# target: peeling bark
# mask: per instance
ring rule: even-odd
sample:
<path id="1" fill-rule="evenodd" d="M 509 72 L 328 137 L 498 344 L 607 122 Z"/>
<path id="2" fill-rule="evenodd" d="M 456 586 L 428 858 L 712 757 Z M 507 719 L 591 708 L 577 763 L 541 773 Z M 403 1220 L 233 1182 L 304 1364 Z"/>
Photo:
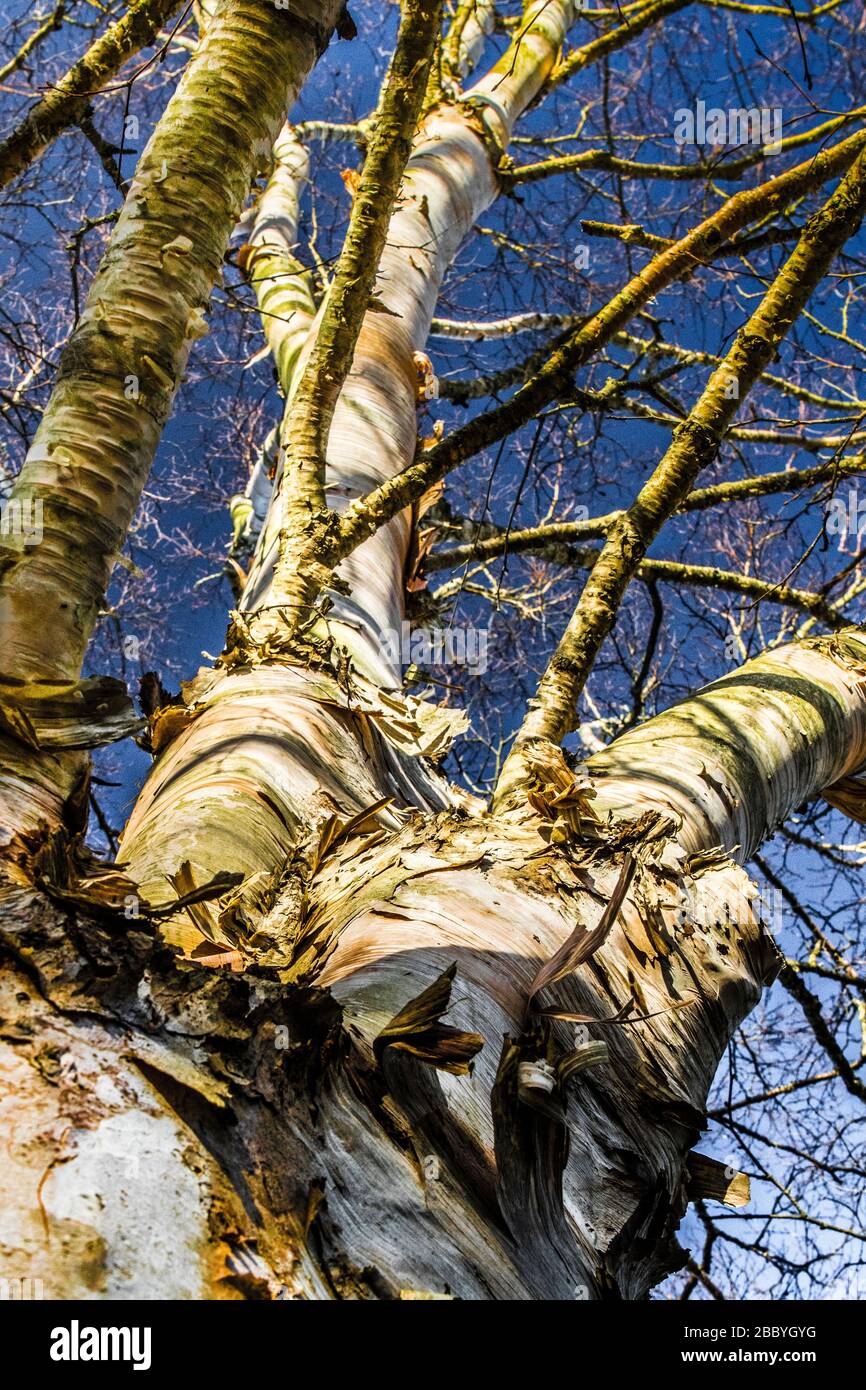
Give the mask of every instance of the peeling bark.
<path id="1" fill-rule="evenodd" d="M 619 740 L 576 773 L 552 746 L 537 744 L 525 793 L 496 818 L 477 809 L 398 812 L 375 803 L 346 823 L 330 813 L 269 884 L 222 891 L 208 909 L 237 942 L 242 974 L 204 969 L 177 951 L 201 935 L 181 918 L 124 915 L 130 881 L 95 868 L 73 848 L 20 840 L 4 860 L 2 944 L 10 964 L 2 1013 L 9 1116 L 26 1136 L 36 1122 L 42 1148 L 15 1143 L 4 1229 L 3 1268 L 30 1271 L 64 1296 L 140 1296 L 354 1298 L 639 1298 L 684 1259 L 674 1235 L 687 1202 L 708 1178 L 691 1154 L 705 1124 L 706 1093 L 731 1034 L 781 964 L 757 912 L 756 891 L 738 864 L 775 822 L 866 758 L 866 641 L 855 631 L 774 651 Z M 179 1204 L 174 1248 L 131 1260 L 128 1253 L 168 1192 Z M 593 949 L 573 971 L 538 988 L 539 968 L 591 928 Z M 633 876 L 619 911 L 604 911 L 629 860 Z M 310 701 L 309 673 L 296 673 L 298 691 Z M 297 724 L 294 738 L 306 745 L 315 731 Z M 358 802 L 384 784 L 357 786 Z"/>
<path id="2" fill-rule="evenodd" d="M 0 618 L 5 668 L 26 680 L 75 680 L 113 568 L 122 547 L 194 341 L 208 331 L 204 313 L 261 153 L 269 152 L 289 104 L 327 41 L 342 5 L 334 0 L 322 9 L 300 0 L 287 11 L 254 0 L 222 0 L 139 162 L 126 202 L 89 294 L 84 312 L 62 355 L 57 382 L 11 497 L 17 507 L 42 506 L 41 536 L 4 534 L 0 551 Z M 82 769 L 76 760 L 22 767 L 14 743 L 2 750 L 15 804 L 0 814 L 6 834 L 46 817 L 56 823 Z"/>
<path id="3" fill-rule="evenodd" d="M 300 715 L 296 693 L 307 676 L 282 664 L 303 659 L 285 650 L 285 620 L 271 585 L 279 552 L 282 472 L 278 468 L 272 505 L 229 637 L 219 695 L 214 686 L 213 709 L 171 751 L 171 761 L 157 767 L 124 834 L 123 855 L 148 884 L 168 852 L 172 869 L 189 858 L 204 878 L 229 865 L 247 872 L 274 871 L 278 855 L 291 847 L 301 817 L 287 790 L 292 784 L 292 751 L 274 732 L 295 727 L 306 751 L 297 782 L 309 815 L 312 763 L 333 795 L 333 767 L 364 768 L 372 757 L 394 769 L 381 794 L 396 794 L 398 804 L 438 808 L 454 805 L 454 793 L 435 775 L 406 759 L 386 737 L 373 755 L 367 742 L 347 743 L 329 728 L 313 734 L 322 717 L 311 705 Z M 526 33 L 468 93 L 465 104 L 436 107 L 423 122 L 407 167 L 380 261 L 375 295 L 387 312 L 367 312 L 362 323 L 349 376 L 337 403 L 328 439 L 326 486 L 328 506 L 340 511 L 377 483 L 402 471 L 414 456 L 417 438 L 418 373 L 414 355 L 424 347 L 443 275 L 478 215 L 497 195 L 494 160 L 516 117 L 544 85 L 571 17 L 571 5 L 538 2 L 527 7 Z M 403 615 L 404 571 L 411 533 L 411 516 L 404 513 L 366 542 L 339 570 L 342 591 L 329 595 L 330 611 L 305 636 L 318 642 L 316 661 L 327 662 L 330 645 L 337 642 L 362 677 L 373 681 L 398 710 L 403 703 L 402 672 L 382 643 L 383 632 L 399 630 Z M 285 159 L 263 201 L 248 264 L 264 293 L 273 267 L 263 259 L 272 208 L 280 207 L 282 253 L 295 225 L 297 188 L 287 188 Z M 240 797 L 250 826 L 263 822 L 261 860 L 232 827 L 239 812 Z M 293 389 L 316 337 L 312 338 L 280 379 L 291 410 Z M 173 836 L 165 839 L 167 795 L 174 797 L 186 787 L 182 813 L 173 799 Z M 249 702 L 250 683 L 268 678 L 269 701 Z M 352 815 L 361 807 L 348 784 L 339 812 Z M 275 815 L 264 812 L 262 794 L 282 809 Z M 225 800 L 225 787 L 232 786 L 235 803 L 231 812 Z"/>
<path id="4" fill-rule="evenodd" d="M 331 599 L 291 646 L 273 583 L 283 514 L 270 506 L 221 658 L 150 712 L 147 733 L 155 764 L 124 833 L 120 863 L 108 866 L 84 849 L 81 782 L 57 825 L 56 791 L 92 738 L 130 727 L 121 693 L 75 679 L 99 584 L 72 563 L 95 549 L 106 575 L 159 426 L 159 391 L 139 409 L 153 416 L 140 444 L 94 441 L 74 394 L 76 347 L 43 427 L 55 453 L 29 459 L 26 484 L 57 493 L 43 555 L 14 555 L 8 580 L 10 631 L 32 680 L 1 695 L 0 725 L 11 756 L 13 828 L 0 860 L 0 1052 L 8 1133 L 0 1271 L 43 1278 L 49 1296 L 350 1299 L 638 1299 L 685 1260 L 675 1234 L 689 1199 L 710 1193 L 741 1203 L 744 1185 L 719 1177 L 693 1148 L 706 1124 L 706 1096 L 729 1039 L 781 965 L 742 863 L 799 802 L 824 792 L 839 802 L 858 795 L 849 779 L 866 760 L 866 638 L 855 630 L 773 651 L 626 735 L 580 768 L 543 738 L 526 743 L 519 772 L 493 811 L 448 784 L 436 768 L 462 718 L 406 694 L 381 634 L 399 626 L 412 518 L 400 509 L 341 565 Z M 365 314 L 327 438 L 325 500 L 336 512 L 407 471 L 416 449 L 420 357 L 444 273 L 467 230 L 497 191 L 499 162 L 514 120 L 554 72 L 573 6 L 532 0 L 512 50 L 467 95 L 432 108 L 417 136 L 379 264 L 378 310 Z M 305 160 L 293 132 L 284 128 L 242 259 L 254 286 L 290 413 L 323 322 L 292 253 Z M 181 228 L 166 246 L 126 209 L 106 279 L 138 244 L 168 306 L 160 342 L 174 344 L 165 409 L 185 359 L 181 338 L 221 254 L 213 231 L 207 267 Z M 284 114 L 273 88 L 274 40 L 260 6 L 222 4 L 208 20 L 201 53 L 219 52 L 227 91 L 241 71 L 219 47 L 238 15 L 248 16 L 255 58 L 247 134 L 272 139 Z M 25 574 L 50 601 L 78 594 L 76 620 L 57 624 L 63 640 L 20 636 Z M 477 56 L 490 16 L 459 7 L 451 75 Z M 106 297 L 96 282 L 81 342 L 81 380 L 94 380 L 87 353 L 104 349 Z M 219 212 L 225 234 L 249 181 L 249 157 L 237 155 Z M 235 513 L 240 529 L 262 512 L 263 468 Z M 97 407 L 109 421 L 127 408 L 103 381 Z M 668 256 L 668 271 L 701 242 L 706 227 Z M 781 185 L 785 199 L 819 175 L 800 171 Z M 87 498 L 119 487 L 84 516 Z M 195 215 L 216 216 L 205 190 Z M 854 157 L 828 155 L 818 172 Z"/>

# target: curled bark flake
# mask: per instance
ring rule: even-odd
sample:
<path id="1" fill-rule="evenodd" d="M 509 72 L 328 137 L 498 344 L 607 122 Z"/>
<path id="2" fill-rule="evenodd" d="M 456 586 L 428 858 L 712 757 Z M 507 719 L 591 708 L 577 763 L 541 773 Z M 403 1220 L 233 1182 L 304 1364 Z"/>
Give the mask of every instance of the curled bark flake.
<path id="1" fill-rule="evenodd" d="M 0 684 L 0 729 L 35 751 L 43 749 L 91 749 L 140 733 L 145 723 L 137 716 L 124 682 L 111 677 L 93 677 L 78 681 L 44 682 L 18 682 L 6 677 Z"/>
<path id="2" fill-rule="evenodd" d="M 561 1058 L 557 1067 L 557 1077 L 561 1085 L 565 1085 L 571 1076 L 584 1069 L 609 1061 L 610 1054 L 608 1044 L 603 1041 L 593 1041 L 580 1046 Z"/>
<path id="3" fill-rule="evenodd" d="M 823 797 L 832 807 L 842 812 L 853 820 L 861 824 L 866 824 L 866 780 L 857 776 L 849 776 L 841 779 L 824 790 Z"/>
<path id="4" fill-rule="evenodd" d="M 430 986 L 403 1008 L 375 1039 L 373 1045 L 374 1054 L 380 1062 L 384 1049 L 390 1047 L 407 1052 L 430 1065 L 455 1075 L 466 1075 L 471 1070 L 471 1059 L 484 1047 L 484 1039 L 477 1034 L 461 1032 L 439 1021 L 450 1005 L 451 987 L 456 974 L 455 962 Z"/>
<path id="5" fill-rule="evenodd" d="M 243 876 L 236 873 L 220 873 L 205 885 L 197 885 L 190 861 L 184 860 L 175 873 L 166 876 L 179 895 L 175 902 L 153 910 L 151 915 L 172 916 L 184 910 L 208 943 L 223 947 L 235 948 L 239 944 L 236 934 L 227 929 L 221 917 L 216 919 L 205 903 L 224 895 L 228 889 L 242 881 Z M 198 963 L 208 964 L 214 962 L 205 960 Z"/>
<path id="6" fill-rule="evenodd" d="M 16 865 L 15 877 L 19 882 L 35 884 L 55 902 L 102 917 L 116 918 L 130 899 L 138 902 L 138 887 L 124 871 L 124 866 L 97 859 L 87 847 L 81 837 L 61 829 L 50 834 L 44 839 L 26 835 L 16 837 L 4 853 L 5 866 Z"/>
<path id="7" fill-rule="evenodd" d="M 688 1157 L 686 1172 L 686 1192 L 689 1200 L 710 1199 L 738 1209 L 748 1205 L 751 1197 L 749 1176 L 707 1155 L 694 1151 Z"/>
<path id="8" fill-rule="evenodd" d="M 200 711 L 195 711 L 184 705 L 170 704 L 156 711 L 150 721 L 149 738 L 150 750 L 154 757 L 165 751 L 178 735 L 188 727 Z"/>
<path id="9" fill-rule="evenodd" d="M 548 1095 L 526 1086 L 525 1062 L 538 1059 L 539 1046 L 546 1055 L 550 1040 L 538 1035 L 530 1039 L 505 1039 L 491 1099 L 494 1126 L 499 1205 L 522 1254 L 535 1297 L 573 1298 L 576 1286 L 586 1289 L 586 1296 L 594 1296 L 598 1286 L 595 1277 L 589 1272 L 564 1215 L 562 1180 L 570 1148 L 559 1086 Z"/>
<path id="10" fill-rule="evenodd" d="M 572 972 L 598 949 L 606 939 L 622 907 L 637 867 L 636 861 L 632 855 L 627 854 L 611 897 L 596 927 L 589 932 L 580 922 L 554 956 L 538 971 L 531 984 L 528 995 L 528 1006 L 540 990 Z"/>

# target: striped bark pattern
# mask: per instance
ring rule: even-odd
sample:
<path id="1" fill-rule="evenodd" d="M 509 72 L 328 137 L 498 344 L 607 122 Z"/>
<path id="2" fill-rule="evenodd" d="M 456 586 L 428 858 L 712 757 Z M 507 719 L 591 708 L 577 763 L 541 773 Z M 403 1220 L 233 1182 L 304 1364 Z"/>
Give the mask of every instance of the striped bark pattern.
<path id="1" fill-rule="evenodd" d="M 576 11 L 570 0 L 530 0 L 514 43 L 489 72 L 461 96 L 458 82 L 481 58 L 492 7 L 460 5 L 419 125 L 376 266 L 357 313 L 350 275 L 320 305 L 293 251 L 307 160 L 284 111 L 343 8 L 217 0 L 181 86 L 147 148 L 19 484 L 19 497 L 44 500 L 45 536 L 39 547 L 6 551 L 0 581 L 4 636 L 29 686 L 0 700 L 3 755 L 10 771 L 0 897 L 3 1135 L 19 1135 L 0 1163 L 0 1273 L 44 1278 L 52 1297 L 387 1299 L 640 1299 L 684 1258 L 675 1234 L 689 1199 L 715 1189 L 711 1165 L 692 1154 L 706 1123 L 707 1094 L 726 1046 L 781 964 L 743 864 L 770 831 L 810 797 L 858 798 L 855 775 L 866 761 L 866 636 L 853 629 L 775 649 L 624 735 L 580 767 L 568 761 L 545 726 L 524 741 L 520 771 L 490 807 L 449 783 L 437 766 L 465 725 L 462 715 L 408 695 L 382 634 L 402 621 L 404 577 L 421 483 L 444 476 L 466 443 L 520 416 L 527 398 L 416 463 L 418 402 L 428 380 L 423 354 L 444 275 L 473 224 L 498 193 L 513 122 L 563 69 L 559 53 Z M 128 734 L 131 716 L 118 691 L 78 681 L 84 647 L 250 182 L 257 155 L 274 149 L 273 176 L 245 224 L 241 261 L 252 283 L 287 408 L 278 438 L 294 445 L 307 429 L 309 523 L 292 533 L 295 593 L 312 608 L 308 624 L 286 619 L 286 520 L 300 492 L 273 437 L 234 518 L 254 550 L 221 657 L 150 714 L 146 733 L 155 761 L 111 866 L 89 854 L 81 839 L 81 752 L 105 725 Z M 855 161 L 861 134 L 787 175 L 732 199 L 711 221 L 660 252 L 612 305 L 570 334 L 527 389 L 536 410 L 656 292 L 717 241 Z M 660 0 L 601 39 L 581 67 L 683 0 Z M 746 377 L 769 357 L 737 340 Z M 702 405 L 724 425 L 714 378 Z M 269 460 L 277 460 L 270 507 L 263 502 Z"/>
<path id="2" fill-rule="evenodd" d="M 256 0 L 221 0 L 198 49 L 141 157 L 119 219 L 77 325 L 64 349 L 54 390 L 11 496 L 24 509 L 41 503 L 43 524 L 40 541 L 5 534 L 0 545 L 0 619 L 5 669 L 26 680 L 77 680 L 88 640 L 137 505 L 193 344 L 208 331 L 205 311 L 256 168 L 271 149 L 285 113 L 328 38 L 342 5 L 335 0 L 322 7 L 298 0 L 287 10 Z M 47 817 L 55 822 L 81 771 L 80 762 L 64 759 L 48 764 L 37 759 L 17 768 L 14 744 L 6 754 L 13 804 L 0 812 L 0 823 L 7 829 Z"/>

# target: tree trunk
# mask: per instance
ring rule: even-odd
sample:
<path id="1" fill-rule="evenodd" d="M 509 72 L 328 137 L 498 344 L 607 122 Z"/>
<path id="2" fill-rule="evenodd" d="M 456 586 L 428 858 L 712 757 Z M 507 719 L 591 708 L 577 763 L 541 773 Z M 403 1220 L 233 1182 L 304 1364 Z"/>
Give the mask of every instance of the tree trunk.
<path id="1" fill-rule="evenodd" d="M 200 45 L 145 150 L 80 319 L 63 352 L 56 385 L 8 504 L 40 525 L 5 531 L 0 541 L 0 615 L 5 671 L 34 686 L 25 693 L 34 701 L 66 693 L 78 679 L 87 643 L 132 519 L 194 342 L 209 331 L 204 315 L 231 235 L 258 166 L 267 164 L 277 132 L 342 9 L 342 0 L 330 0 L 323 6 L 300 0 L 280 8 L 254 0 L 220 0 Z M 83 774 L 82 758 L 59 750 L 42 758 L 20 756 L 20 745 L 3 737 L 4 784 L 0 807 L 0 837 L 16 827 L 59 822 Z M 5 703 L 16 699 L 14 692 L 2 691 Z"/>
<path id="2" fill-rule="evenodd" d="M 371 538 L 340 567 L 339 577 L 352 593 L 330 595 L 331 611 L 314 630 L 324 645 L 337 641 L 372 688 L 366 692 L 373 728 L 405 721 L 404 756 L 385 738 L 359 754 L 356 734 L 337 711 L 346 703 L 336 681 L 302 669 L 281 648 L 284 616 L 271 591 L 283 516 L 282 473 L 277 471 L 273 501 L 230 635 L 222 670 L 201 674 L 188 695 L 185 714 L 166 712 L 177 739 L 158 763 L 124 832 L 123 855 L 146 898 L 164 899 L 167 870 L 189 860 L 201 882 L 223 868 L 249 875 L 277 872 L 321 809 L 322 789 L 344 816 L 352 816 L 383 795 L 395 795 L 403 804 L 440 809 L 455 804 L 455 794 L 413 757 L 441 740 L 448 717 L 402 695 L 402 670 L 383 638 L 399 629 L 404 615 L 404 573 L 412 532 L 412 513 L 405 512 Z M 337 511 L 410 464 L 417 444 L 418 356 L 424 347 L 443 276 L 472 224 L 497 195 L 496 164 L 514 121 L 542 88 L 574 14 L 571 2 L 532 0 L 514 44 L 458 105 L 441 101 L 429 112 L 418 133 L 380 262 L 376 294 L 385 310 L 365 314 L 350 374 L 339 398 L 328 442 L 327 502 Z M 315 327 L 299 353 L 295 324 L 306 324 L 306 311 L 285 252 L 294 239 L 298 203 L 291 179 L 303 177 L 304 165 L 284 136 L 278 144 L 278 164 L 245 252 L 267 325 L 278 310 L 291 324 L 268 329 L 288 404 L 315 339 Z M 323 684 L 333 693 L 323 702 Z"/>
<path id="3" fill-rule="evenodd" d="M 584 772 L 571 772 L 556 748 L 536 746 L 532 784 L 497 818 L 476 810 L 372 810 L 352 825 L 324 815 L 275 882 L 222 891 L 221 905 L 194 903 L 195 933 L 175 927 L 175 938 L 221 940 L 197 956 L 238 958 L 244 973 L 210 970 L 165 948 L 154 917 L 136 916 L 135 888 L 116 871 L 98 870 L 69 837 L 19 840 L 6 862 L 3 905 L 5 1134 L 17 1136 L 4 1165 L 3 1272 L 42 1278 L 51 1296 L 286 1297 L 639 1298 L 682 1260 L 674 1230 L 706 1167 L 689 1156 L 704 1124 L 707 1090 L 729 1038 L 775 970 L 775 954 L 739 862 L 773 823 L 866 757 L 866 640 L 855 632 L 770 653 L 616 742 Z M 339 728 L 347 744 L 330 776 L 344 803 L 395 789 L 368 755 L 365 790 L 354 769 L 386 736 L 330 691 L 306 737 Z"/>
<path id="4" fill-rule="evenodd" d="M 684 1260 L 675 1233 L 691 1194 L 727 1195 L 733 1178 L 694 1154 L 714 1073 L 730 1039 L 779 965 L 743 862 L 782 818 L 859 767 L 866 757 L 866 637 L 853 631 L 772 652 L 628 734 L 581 768 L 540 738 L 525 746 L 520 773 L 493 814 L 436 769 L 463 717 L 406 694 L 387 635 L 400 630 L 413 516 L 404 510 L 342 562 L 331 599 L 291 641 L 274 578 L 285 508 L 280 469 L 223 655 L 149 717 L 154 767 L 124 832 L 120 864 L 102 865 L 84 849 L 75 815 L 68 711 L 53 755 L 44 694 L 0 704 L 11 779 L 0 896 L 6 970 L 0 979 L 6 1135 L 0 1273 L 42 1279 L 49 1297 L 640 1298 Z M 249 177 L 256 138 L 274 139 L 286 94 L 273 42 L 293 75 L 298 53 L 265 6 L 219 5 L 177 97 L 207 107 L 206 167 L 226 164 L 213 139 L 250 137 L 215 183 L 199 168 L 202 227 L 192 255 L 184 201 L 173 202 L 155 233 L 146 189 L 162 209 L 160 142 L 177 149 L 172 106 L 148 150 L 18 489 L 45 502 L 45 542 L 10 559 L 2 588 L 10 646 L 24 675 L 71 690 L 113 556 L 120 545 Z M 429 386 L 423 351 L 443 277 L 463 237 L 494 196 L 512 125 L 549 77 L 576 7 L 565 0 L 533 0 L 510 50 L 465 97 L 437 100 L 420 126 L 382 256 L 374 308 L 365 315 L 328 437 L 326 493 L 334 512 L 405 470 L 416 454 L 418 398 Z M 323 319 L 291 254 L 304 159 L 286 130 L 242 258 L 254 281 L 288 408 Z M 452 73 L 479 59 L 490 17 L 483 4 L 452 45 Z M 143 361 L 146 405 L 133 412 L 122 382 Z M 262 516 L 262 469 L 237 517 Z M 110 693 L 98 688 L 89 722 L 105 725 Z M 204 59 L 240 26 L 213 73 Z M 76 749 L 97 735 L 78 718 Z M 213 118 L 220 101 L 235 103 L 225 124 Z M 33 592 L 47 623 L 32 628 Z"/>

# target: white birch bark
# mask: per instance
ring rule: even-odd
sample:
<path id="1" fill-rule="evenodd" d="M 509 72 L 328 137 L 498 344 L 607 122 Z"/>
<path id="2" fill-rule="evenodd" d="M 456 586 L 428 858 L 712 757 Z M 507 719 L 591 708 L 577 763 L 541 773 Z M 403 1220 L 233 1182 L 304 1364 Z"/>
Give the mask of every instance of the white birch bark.
<path id="1" fill-rule="evenodd" d="M 330 0 L 322 7 L 300 0 L 281 10 L 249 0 L 219 0 L 204 37 L 139 162 L 130 190 L 79 321 L 62 355 L 57 382 L 8 504 L 24 516 L 40 515 L 40 526 L 12 528 L 0 540 L 0 625 L 4 672 L 18 681 L 75 683 L 86 647 L 195 340 L 209 331 L 204 315 L 232 231 L 263 150 L 270 150 L 285 114 L 325 43 L 341 9 L 340 0 Z M 3 756 L 8 776 L 0 806 L 0 837 L 46 821 L 56 824 L 83 773 L 81 759 L 58 753 L 40 759 L 3 735 Z"/>
<path id="2" fill-rule="evenodd" d="M 542 88 L 572 17 L 572 4 L 539 0 L 528 7 L 518 43 L 466 94 L 466 104 L 436 106 L 420 129 L 380 264 L 376 294 L 386 312 L 368 312 L 358 341 L 352 371 L 340 397 L 329 437 L 327 491 L 329 505 L 338 510 L 408 465 L 416 449 L 419 376 L 416 356 L 424 347 L 444 274 L 477 217 L 496 198 L 495 149 L 506 146 L 514 121 Z M 330 730 L 316 740 L 311 731 L 322 715 L 312 706 L 303 718 L 297 704 L 300 670 L 286 682 L 286 713 L 277 711 L 279 678 L 255 671 L 227 675 L 191 729 L 188 755 L 183 735 L 157 767 L 124 834 L 123 856 L 146 893 L 165 883 L 166 864 L 189 860 L 203 881 L 220 868 L 273 873 L 294 844 L 298 825 L 314 811 L 304 777 L 295 782 L 292 750 L 268 733 L 271 719 L 297 729 L 307 757 L 318 756 L 323 782 L 330 787 L 335 753 L 347 756 L 339 740 L 332 747 Z M 401 691 L 402 671 L 381 635 L 400 633 L 404 610 L 404 569 L 411 533 L 411 516 L 404 513 L 367 542 L 339 570 L 350 596 L 334 595 L 326 632 L 347 651 L 359 672 L 386 691 Z M 286 318 L 294 312 L 296 288 L 291 280 L 268 282 L 267 240 L 279 236 L 284 250 L 295 240 L 297 188 L 289 169 L 294 156 L 279 161 L 277 179 L 267 193 L 265 213 L 251 239 L 259 248 L 250 254 L 250 267 L 260 266 L 267 294 L 288 296 Z M 278 501 L 266 523 L 241 604 L 243 624 L 251 623 L 266 656 L 270 632 L 277 637 L 281 616 L 271 611 L 269 590 L 282 520 Z M 398 787 L 386 786 L 404 803 L 426 806 L 453 805 L 453 794 L 417 767 L 412 774 L 387 739 L 378 756 L 393 767 Z M 245 702 L 251 684 L 268 680 L 268 710 L 259 729 L 246 702 L 244 734 L 225 739 L 233 688 Z M 292 356 L 282 380 L 287 396 L 306 356 L 295 357 L 297 338 L 290 331 Z M 244 767 L 249 756 L 266 780 L 267 805 Z M 238 818 L 262 827 L 262 836 L 238 837 L 232 827 Z M 360 809 L 353 795 L 337 803 L 345 816 Z M 169 832 L 163 789 L 170 795 L 174 830 Z M 351 761 L 362 765 L 370 754 L 359 747 Z M 299 800 L 291 795 L 292 784 L 306 788 Z M 229 783 L 234 790 L 229 802 L 223 792 Z M 275 206 L 280 233 L 270 215 Z"/>
<path id="3" fill-rule="evenodd" d="M 454 793 L 426 762 L 450 735 L 448 715 L 406 701 L 377 634 L 399 625 L 410 518 L 398 517 L 341 568 L 352 594 L 337 597 L 327 623 L 356 670 L 293 667 L 266 650 L 268 581 L 279 518 L 268 518 L 227 657 L 151 721 L 157 762 L 123 838 L 124 871 L 98 872 L 64 836 L 6 858 L 1 929 L 13 962 L 6 1013 L 17 1031 L 3 1041 L 10 1128 L 39 1124 L 42 1148 L 15 1146 L 0 1258 L 18 1278 L 25 1268 L 67 1295 L 152 1296 L 162 1287 L 189 1296 L 556 1298 L 642 1297 L 679 1259 L 674 1235 L 689 1195 L 689 1155 L 701 1131 L 708 1088 L 729 1039 L 774 971 L 774 954 L 739 859 L 782 817 L 866 760 L 866 641 L 856 633 L 776 652 L 625 737 L 577 774 L 549 744 L 532 748 L 534 781 L 497 817 Z M 380 269 L 378 294 L 390 313 L 368 313 L 329 439 L 328 498 L 336 507 L 403 468 L 416 447 L 417 366 L 444 273 L 465 232 L 496 192 L 489 133 L 503 143 L 557 53 L 570 5 L 537 4 L 538 33 L 475 88 L 475 114 L 455 104 L 432 111 L 419 136 Z M 231 870 L 241 881 L 212 901 L 158 919 L 136 910 L 175 900 L 184 864 L 187 887 Z M 594 952 L 532 995 L 540 968 L 603 923 Z M 192 947 L 207 936 L 235 971 L 211 971 L 165 947 Z M 627 854 L 638 866 L 620 910 L 605 920 Z M 288 251 L 294 189 L 284 186 L 278 242 Z M 589 1017 L 586 1040 L 540 1008 Z M 256 623 L 257 645 L 242 642 L 244 623 Z M 291 351 L 282 366 L 292 378 L 301 359 Z"/>
<path id="4" fill-rule="evenodd" d="M 730 1036 L 774 971 L 774 952 L 747 877 L 715 844 L 738 833 L 703 789 L 750 787 L 757 750 L 773 777 L 772 814 L 782 816 L 866 759 L 866 640 L 855 632 L 771 653 L 626 737 L 593 764 L 597 811 L 615 809 L 615 825 L 594 820 L 590 779 L 570 771 L 556 750 L 538 748 L 529 803 L 507 816 L 418 814 L 390 833 L 368 820 L 342 836 L 333 822 L 294 859 L 258 919 L 249 911 L 242 951 L 246 976 L 204 971 L 166 951 L 146 920 L 123 918 L 124 879 L 92 872 L 65 851 L 37 861 L 54 903 L 34 890 L 35 861 L 6 862 L 3 891 L 2 940 L 13 966 L 5 980 L 6 1135 L 39 1132 L 41 1148 L 15 1142 L 6 1165 L 1 1272 L 42 1278 L 62 1296 L 205 1296 L 551 1298 L 640 1297 L 678 1261 L 675 1231 L 690 1193 L 689 1154 L 700 1135 L 708 1086 Z M 603 1021 L 633 1000 L 633 1021 L 587 1026 L 593 1065 L 564 1074 L 587 1057 L 571 1026 L 528 1009 L 532 980 L 579 926 L 593 929 L 612 893 L 625 848 L 639 860 L 636 875 L 615 923 L 586 963 L 541 989 L 535 1004 Z M 448 1036 L 435 1023 L 447 1002 L 447 981 L 428 1019 L 394 1016 L 456 966 Z M 658 779 L 686 769 L 674 805 L 681 823 L 632 814 L 662 805 Z M 541 1060 L 557 1070 L 549 1095 L 530 1084 Z M 474 1052 L 472 1075 L 434 1071 L 467 1057 Z M 666 764 L 647 763 L 642 750 L 662 745 Z"/>

